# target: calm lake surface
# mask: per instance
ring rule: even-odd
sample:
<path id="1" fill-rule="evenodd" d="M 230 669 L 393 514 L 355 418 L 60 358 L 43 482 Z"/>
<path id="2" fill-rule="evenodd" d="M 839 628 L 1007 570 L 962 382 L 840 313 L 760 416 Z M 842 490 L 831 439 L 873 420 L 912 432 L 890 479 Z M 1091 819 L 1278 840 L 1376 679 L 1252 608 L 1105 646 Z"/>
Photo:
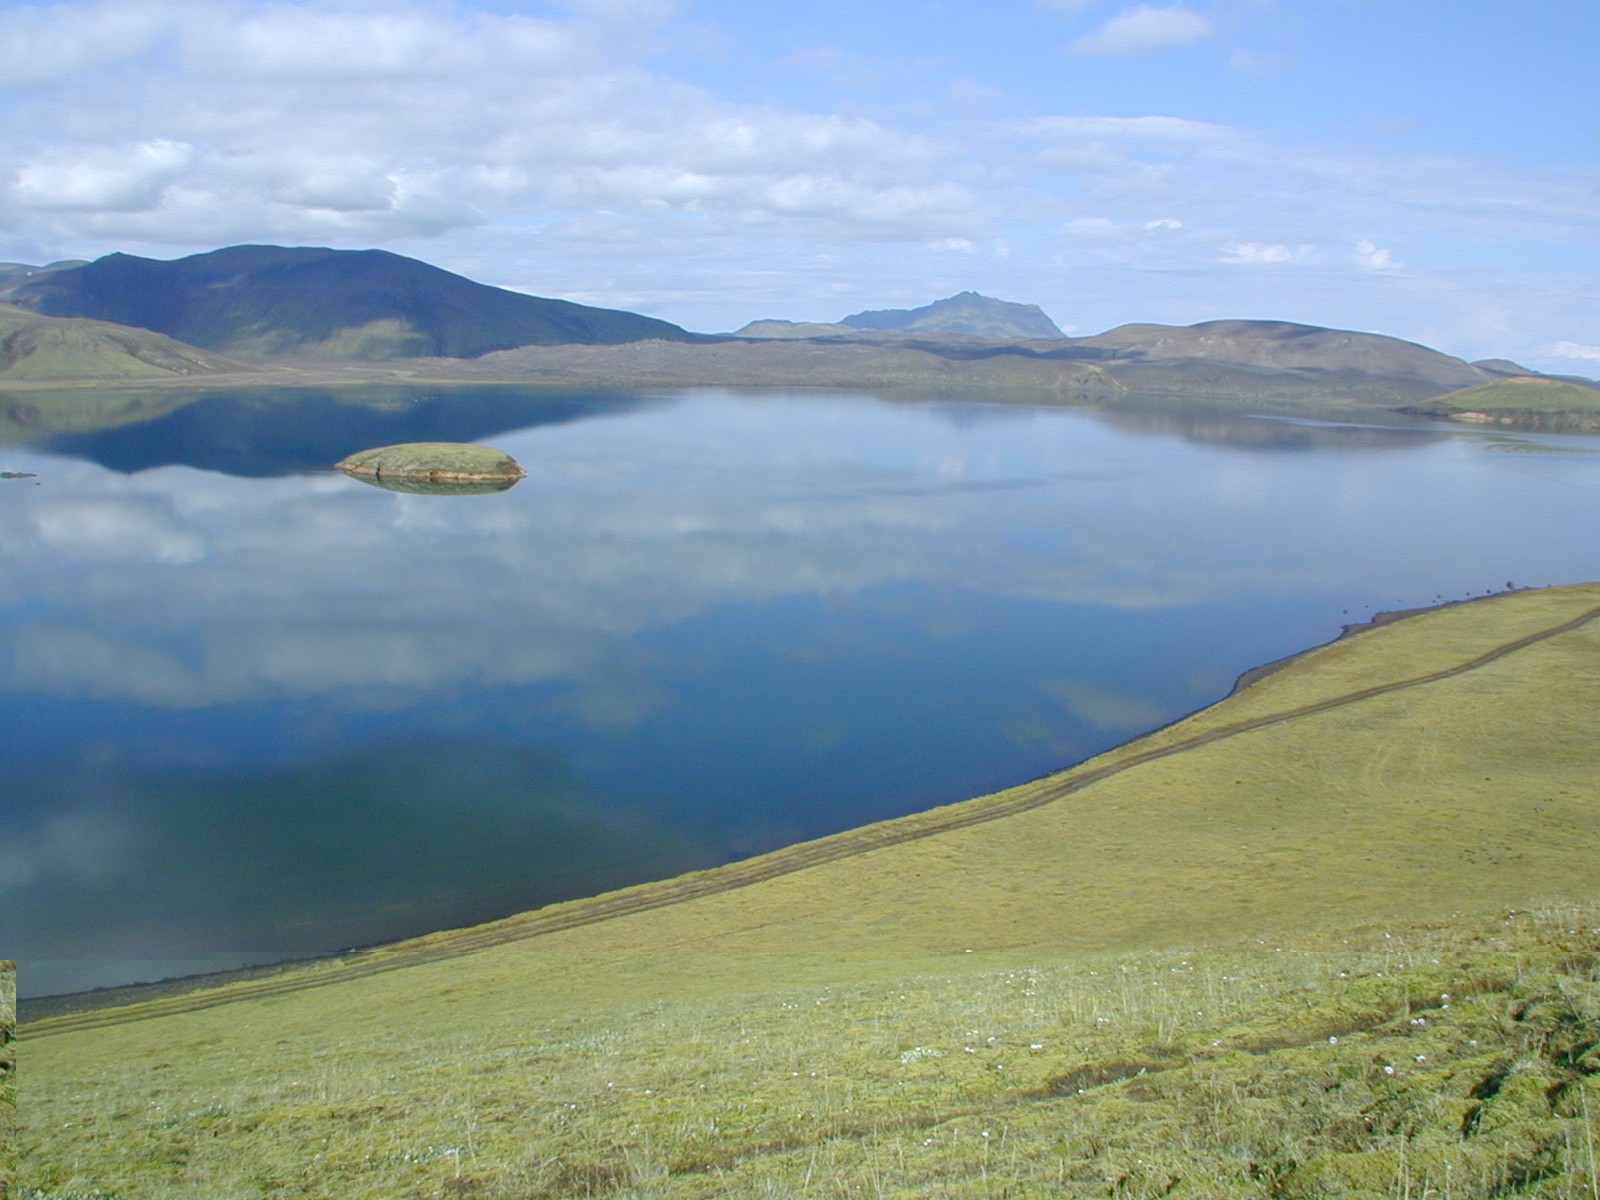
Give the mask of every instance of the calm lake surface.
<path id="1" fill-rule="evenodd" d="M 1066 765 L 1223 696 L 1242 670 L 1327 640 L 1374 613 L 1521 586 L 1600 578 L 1600 438 L 1503 434 L 1435 425 L 1348 426 L 1151 411 L 1128 416 L 1013 404 L 892 402 L 839 394 L 564 394 L 483 389 L 443 393 L 213 397 L 144 424 L 0 451 L 0 469 L 37 475 L 0 481 L 0 954 L 17 957 L 25 996 L 316 953 L 483 919 L 701 866 L 1003 787 Z M 439 437 L 488 440 L 514 454 L 530 474 L 509 492 L 472 496 L 401 495 L 343 477 L 325 465 L 370 444 Z"/>

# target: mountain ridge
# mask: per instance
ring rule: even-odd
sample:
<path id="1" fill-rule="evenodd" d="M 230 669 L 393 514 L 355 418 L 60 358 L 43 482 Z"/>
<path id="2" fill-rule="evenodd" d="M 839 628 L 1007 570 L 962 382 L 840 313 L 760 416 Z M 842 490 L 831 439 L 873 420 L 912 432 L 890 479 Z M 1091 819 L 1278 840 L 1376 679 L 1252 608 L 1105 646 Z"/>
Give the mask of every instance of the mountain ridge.
<path id="1" fill-rule="evenodd" d="M 1560 379 L 1588 387 L 1592 380 L 1542 375 L 1503 358 L 1472 362 L 1390 335 L 1273 320 L 1223 318 L 1183 326 L 1141 322 L 1069 338 L 1038 308 L 965 291 L 916 309 L 865 310 L 838 322 L 753 321 L 735 334 L 704 335 L 653 318 L 497 289 L 388 251 L 241 245 L 167 261 L 115 253 L 89 263 L 0 264 L 0 303 L 19 303 L 38 317 L 110 322 L 94 333 L 82 326 L 63 349 L 64 326 L 50 332 L 51 354 L 34 347 L 0 365 L 7 378 L 34 388 L 86 378 L 116 378 L 156 385 L 193 372 L 205 354 L 271 363 L 277 371 L 317 372 L 322 386 L 362 373 L 415 379 L 633 386 L 814 386 L 1035 392 L 1066 402 L 1116 403 L 1122 397 L 1180 397 L 1248 411 L 1302 410 L 1311 403 L 1417 412 L 1436 397 L 1499 380 Z M 189 343 L 189 351 L 139 342 L 139 329 Z M 1521 389 L 1535 401 L 1555 392 Z"/>
<path id="2" fill-rule="evenodd" d="M 671 323 L 631 313 L 522 294 L 481 284 L 431 265 L 386 251 L 242 245 L 169 261 L 118 253 L 9 286 L 0 298 L 47 316 L 86 317 L 158 332 L 202 348 L 247 359 L 300 358 L 365 361 L 437 356 L 466 358 L 528 344 L 612 344 L 648 338 L 692 341 L 696 336 Z"/>

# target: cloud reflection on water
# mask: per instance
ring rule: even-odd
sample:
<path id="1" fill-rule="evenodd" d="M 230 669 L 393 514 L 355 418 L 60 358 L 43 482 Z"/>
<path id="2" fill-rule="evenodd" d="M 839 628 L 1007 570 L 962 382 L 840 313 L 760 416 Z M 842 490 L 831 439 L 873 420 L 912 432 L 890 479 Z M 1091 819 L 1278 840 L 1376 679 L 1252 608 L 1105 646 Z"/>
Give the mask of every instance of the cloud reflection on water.
<path id="1" fill-rule="evenodd" d="M 373 695 L 351 684 L 381 683 L 386 706 L 403 693 L 573 677 L 617 652 L 618 638 L 726 603 L 749 603 L 794 593 L 843 594 L 898 581 L 964 586 L 1065 604 L 1170 605 L 1333 582 L 1327 561 L 1298 552 L 1239 557 L 1235 533 L 1216 511 L 1255 510 L 1283 485 L 1247 460 L 1206 475 L 1190 469 L 1161 479 L 1162 465 L 1086 419 L 1030 416 L 958 429 L 915 410 L 834 402 L 795 413 L 722 398 L 663 416 L 543 428 L 500 439 L 532 472 L 515 496 L 441 502 L 438 498 L 378 495 L 329 477 L 301 476 L 254 483 L 173 467 L 125 478 L 59 460 L 43 464 L 50 483 L 0 512 L 0 564 L 26 576 L 46 612 L 22 624 L 3 686 L 42 694 L 117 698 L 181 708 L 318 692 L 360 707 Z"/>
<path id="2" fill-rule="evenodd" d="M 530 473 L 507 493 L 449 498 L 383 492 L 330 473 L 243 478 L 171 464 L 123 476 L 85 461 L 7 451 L 7 468 L 36 471 L 42 486 L 0 491 L 0 709 L 14 732 L 0 759 L 19 787 L 0 860 L 0 895 L 34 957 L 177 958 L 248 949 L 307 950 L 409 932 L 677 870 L 1027 777 L 1172 717 L 1218 694 L 1239 670 L 1333 634 L 1340 619 L 1485 589 L 1485 581 L 1556 582 L 1594 574 L 1583 531 L 1527 520 L 1576 488 L 1596 490 L 1589 463 L 1544 458 L 1537 476 L 1463 438 L 1390 431 L 1245 432 L 1245 451 L 1226 443 L 1216 419 L 1111 423 L 1079 411 L 705 393 L 496 436 Z"/>

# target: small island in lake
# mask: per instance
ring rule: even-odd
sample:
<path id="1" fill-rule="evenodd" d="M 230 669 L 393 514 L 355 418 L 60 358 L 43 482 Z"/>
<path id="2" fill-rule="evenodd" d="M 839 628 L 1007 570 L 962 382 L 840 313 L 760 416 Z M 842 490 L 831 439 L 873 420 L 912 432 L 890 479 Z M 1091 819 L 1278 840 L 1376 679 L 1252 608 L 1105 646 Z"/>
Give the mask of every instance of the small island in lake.
<path id="1" fill-rule="evenodd" d="M 364 480 L 400 490 L 434 490 L 434 485 L 454 490 L 504 490 L 525 476 L 526 472 L 511 456 L 498 449 L 473 443 L 457 442 L 414 442 L 369 449 L 346 457 L 335 465 L 340 470 Z"/>

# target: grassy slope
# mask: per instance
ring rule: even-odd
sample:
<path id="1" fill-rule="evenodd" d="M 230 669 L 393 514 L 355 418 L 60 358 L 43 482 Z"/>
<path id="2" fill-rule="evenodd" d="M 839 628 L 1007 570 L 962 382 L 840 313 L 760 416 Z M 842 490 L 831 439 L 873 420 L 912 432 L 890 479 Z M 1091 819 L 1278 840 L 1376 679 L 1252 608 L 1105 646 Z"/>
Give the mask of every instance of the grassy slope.
<path id="1" fill-rule="evenodd" d="M 1496 419 L 1514 423 L 1542 418 L 1590 428 L 1600 424 L 1600 387 L 1591 387 L 1560 380 L 1527 377 L 1504 379 L 1449 393 L 1431 400 L 1426 407 L 1457 416 Z"/>
<path id="2" fill-rule="evenodd" d="M 0 381 L 148 381 L 250 371 L 254 368 L 152 332 L 89 319 L 44 317 L 10 305 L 0 305 Z"/>
<path id="3" fill-rule="evenodd" d="M 704 875 L 700 897 L 535 937 L 539 916 L 491 926 L 488 948 L 449 957 L 484 932 L 436 936 L 298 976 L 323 985 L 217 1005 L 94 1025 L 139 1009 L 27 1026 L 23 1042 L 24 1178 L 56 1196 L 97 1187 L 121 1195 L 996 1195 L 1599 1195 L 1594 1142 L 1600 1131 L 1600 1000 L 1593 910 L 1506 922 L 1507 909 L 1593 898 L 1600 847 L 1594 808 L 1600 753 L 1590 728 L 1600 690 L 1600 585 L 1510 595 L 1422 614 L 1312 652 L 1221 704 L 1055 779 L 869 830 L 879 846 L 724 892 Z"/>

